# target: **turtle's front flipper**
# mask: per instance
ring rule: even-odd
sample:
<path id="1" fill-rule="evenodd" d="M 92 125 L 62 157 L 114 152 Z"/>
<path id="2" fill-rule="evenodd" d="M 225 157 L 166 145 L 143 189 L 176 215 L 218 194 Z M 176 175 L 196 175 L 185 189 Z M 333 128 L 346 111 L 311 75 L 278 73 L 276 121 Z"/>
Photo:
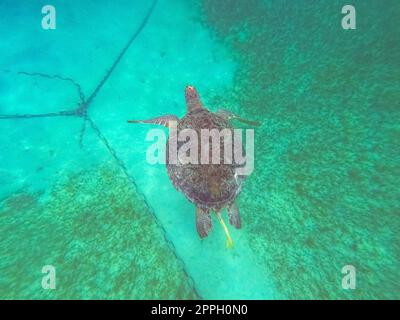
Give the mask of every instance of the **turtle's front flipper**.
<path id="1" fill-rule="evenodd" d="M 237 120 L 248 125 L 253 126 L 260 126 L 261 124 L 261 123 L 257 121 L 253 121 L 244 119 L 233 113 L 229 111 L 224 109 L 221 109 L 217 111 L 216 114 L 222 117 L 227 120 L 233 120 L 231 119 Z"/>
<path id="2" fill-rule="evenodd" d="M 238 207 L 237 207 L 236 203 L 233 203 L 229 205 L 227 209 L 228 211 L 228 215 L 230 224 L 236 228 L 239 229 L 241 228 L 241 220 Z"/>
<path id="3" fill-rule="evenodd" d="M 210 214 L 209 210 L 207 210 L 197 207 L 196 210 L 196 226 L 197 232 L 202 240 L 204 238 L 209 235 L 208 234 L 212 227 L 212 223 Z"/>
<path id="4" fill-rule="evenodd" d="M 144 120 L 128 120 L 128 123 L 142 123 L 155 124 L 162 125 L 166 127 L 169 127 L 170 122 L 178 122 L 179 120 L 177 116 L 173 115 L 164 115 L 166 116 L 162 116 L 150 119 Z"/>

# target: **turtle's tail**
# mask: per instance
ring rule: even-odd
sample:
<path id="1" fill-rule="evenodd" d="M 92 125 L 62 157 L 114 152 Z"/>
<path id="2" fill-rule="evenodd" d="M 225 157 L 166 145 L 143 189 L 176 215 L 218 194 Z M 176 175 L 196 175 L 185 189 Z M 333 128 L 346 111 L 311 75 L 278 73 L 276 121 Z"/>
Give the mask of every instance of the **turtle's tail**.
<path id="1" fill-rule="evenodd" d="M 221 216 L 220 212 L 217 212 L 217 216 L 219 221 L 221 224 L 223 228 L 227 238 L 227 243 L 226 241 L 227 248 L 232 248 L 233 246 L 233 241 L 229 233 L 229 231 Z"/>

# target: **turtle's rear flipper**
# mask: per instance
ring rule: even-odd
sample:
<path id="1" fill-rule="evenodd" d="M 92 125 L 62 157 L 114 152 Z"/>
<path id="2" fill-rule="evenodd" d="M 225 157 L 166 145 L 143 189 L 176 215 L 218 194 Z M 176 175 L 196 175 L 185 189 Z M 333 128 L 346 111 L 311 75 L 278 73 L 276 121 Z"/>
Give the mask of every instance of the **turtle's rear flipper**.
<path id="1" fill-rule="evenodd" d="M 241 228 L 241 220 L 238 207 L 237 206 L 235 203 L 233 203 L 229 205 L 227 209 L 228 211 L 228 215 L 230 224 L 236 228 L 239 229 Z"/>
<path id="2" fill-rule="evenodd" d="M 199 235 L 201 239 L 205 238 L 209 233 L 212 227 L 212 223 L 210 214 L 209 210 L 205 210 L 198 207 L 196 209 L 196 226 L 197 232 Z"/>
<path id="3" fill-rule="evenodd" d="M 128 123 L 141 123 L 156 124 L 166 126 L 164 127 L 169 127 L 171 121 L 172 122 L 178 122 L 179 120 L 177 116 L 173 115 L 164 115 L 166 116 L 162 116 L 150 119 L 144 120 L 128 120 Z"/>
<path id="4" fill-rule="evenodd" d="M 237 120 L 248 125 L 253 126 L 260 126 L 261 124 L 261 123 L 257 121 L 253 121 L 244 119 L 233 113 L 229 111 L 224 109 L 220 109 L 215 113 L 227 120 L 233 120 L 231 119 Z"/>

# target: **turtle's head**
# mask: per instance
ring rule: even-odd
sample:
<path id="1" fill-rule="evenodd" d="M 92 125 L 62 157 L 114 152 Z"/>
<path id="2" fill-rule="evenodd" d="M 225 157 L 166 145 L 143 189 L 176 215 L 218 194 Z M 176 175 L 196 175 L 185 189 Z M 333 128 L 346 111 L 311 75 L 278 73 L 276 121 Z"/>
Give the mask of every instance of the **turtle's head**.
<path id="1" fill-rule="evenodd" d="M 203 109 L 202 102 L 201 104 L 200 98 L 198 92 L 194 86 L 187 85 L 185 89 L 185 98 L 188 110 L 187 109 L 188 113 L 199 109 Z"/>

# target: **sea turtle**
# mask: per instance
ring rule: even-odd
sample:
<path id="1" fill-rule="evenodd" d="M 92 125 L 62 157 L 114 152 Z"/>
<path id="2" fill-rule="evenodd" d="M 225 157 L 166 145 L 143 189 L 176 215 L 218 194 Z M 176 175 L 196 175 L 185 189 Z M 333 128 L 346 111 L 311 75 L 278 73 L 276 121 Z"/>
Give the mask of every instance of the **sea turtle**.
<path id="1" fill-rule="evenodd" d="M 200 238 L 205 238 L 209 233 L 212 227 L 210 212 L 215 212 L 225 231 L 228 241 L 228 246 L 233 245 L 227 228 L 223 221 L 220 213 L 223 208 L 227 208 L 230 224 L 239 230 L 241 226 L 241 220 L 235 200 L 241 190 L 244 177 L 236 174 L 235 170 L 238 166 L 234 162 L 225 164 L 222 159 L 219 164 L 204 164 L 182 163 L 179 158 L 174 164 L 169 158 L 169 146 L 172 138 L 170 134 L 167 142 L 166 151 L 167 159 L 166 164 L 169 177 L 176 189 L 184 194 L 188 200 L 196 205 L 196 229 Z M 194 129 L 200 138 L 201 134 L 199 130 L 203 129 L 234 130 L 228 120 L 235 119 L 250 125 L 259 125 L 258 122 L 245 120 L 226 110 L 220 110 L 215 113 L 209 111 L 203 106 L 196 88 L 192 86 L 185 86 L 185 97 L 187 108 L 187 114 L 181 119 L 174 115 L 167 115 L 146 120 L 128 120 L 129 123 L 146 123 L 162 125 L 170 128 L 174 123 L 178 133 L 184 129 Z M 220 138 L 220 158 L 224 156 L 224 141 Z M 186 141 L 175 141 L 178 150 Z M 198 142 L 198 153 L 201 154 L 201 146 Z M 206 146 L 211 155 L 211 144 Z"/>

